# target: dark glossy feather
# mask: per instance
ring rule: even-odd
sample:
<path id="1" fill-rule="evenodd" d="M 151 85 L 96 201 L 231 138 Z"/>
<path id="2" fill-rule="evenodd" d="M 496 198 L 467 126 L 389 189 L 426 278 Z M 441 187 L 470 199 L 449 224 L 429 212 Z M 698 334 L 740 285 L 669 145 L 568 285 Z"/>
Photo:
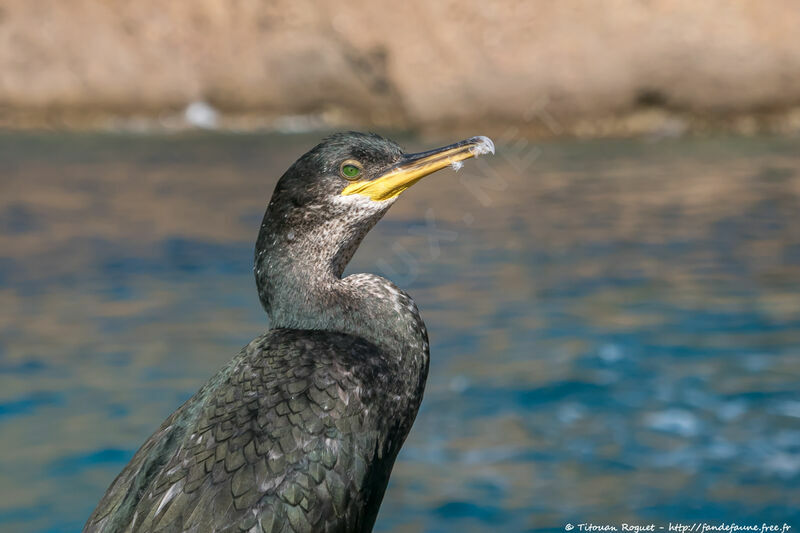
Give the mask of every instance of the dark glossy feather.
<path id="1" fill-rule="evenodd" d="M 84 532 L 229 531 L 298 532 L 371 531 L 396 456 L 412 420 L 386 418 L 385 414 L 396 412 L 398 397 L 407 394 L 394 377 L 401 371 L 372 344 L 351 335 L 328 332 L 278 329 L 254 340 L 204 387 L 164 422 L 160 429 L 149 438 L 111 486 L 86 525 Z"/>

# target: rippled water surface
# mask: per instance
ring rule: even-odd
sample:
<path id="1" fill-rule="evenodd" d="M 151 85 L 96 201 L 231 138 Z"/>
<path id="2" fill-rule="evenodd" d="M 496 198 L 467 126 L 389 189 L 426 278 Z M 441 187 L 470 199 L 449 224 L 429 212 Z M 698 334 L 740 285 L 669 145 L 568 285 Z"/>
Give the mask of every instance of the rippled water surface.
<path id="1" fill-rule="evenodd" d="M 796 138 L 725 139 L 700 140 L 498 143 L 498 155 L 469 163 L 457 174 L 447 169 L 409 190 L 367 239 L 348 270 L 381 273 L 408 289 L 420 306 L 431 336 L 432 365 L 425 400 L 414 428 L 400 456 L 376 526 L 379 532 L 509 531 L 562 530 L 567 522 L 786 522 L 800 528 L 800 147 Z M 231 356 L 268 326 L 255 294 L 251 268 L 252 248 L 262 213 L 277 176 L 319 136 L 183 135 L 178 137 L 3 135 L 0 142 L 0 531 L 78 531 L 107 486 L 147 436 Z M 419 150 L 456 139 L 405 139 L 405 146 Z"/>

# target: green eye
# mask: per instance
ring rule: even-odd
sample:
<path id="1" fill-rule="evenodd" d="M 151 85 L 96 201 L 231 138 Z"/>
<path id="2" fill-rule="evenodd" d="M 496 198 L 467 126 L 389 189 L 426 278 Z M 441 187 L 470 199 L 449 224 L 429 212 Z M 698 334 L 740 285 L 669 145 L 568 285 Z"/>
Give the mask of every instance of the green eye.
<path id="1" fill-rule="evenodd" d="M 357 178 L 361 174 L 362 170 L 359 166 L 353 163 L 349 162 L 344 162 L 341 167 L 341 175 L 345 178 L 351 180 Z"/>

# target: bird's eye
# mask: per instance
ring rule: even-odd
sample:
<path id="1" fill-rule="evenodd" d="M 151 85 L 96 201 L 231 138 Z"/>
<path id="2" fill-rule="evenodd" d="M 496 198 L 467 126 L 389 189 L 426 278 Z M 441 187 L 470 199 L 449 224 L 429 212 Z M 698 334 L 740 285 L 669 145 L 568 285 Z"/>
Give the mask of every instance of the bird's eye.
<path id="1" fill-rule="evenodd" d="M 354 161 L 345 161 L 341 166 L 340 170 L 341 176 L 349 180 L 352 180 L 357 178 L 361 175 L 362 171 L 361 165 Z"/>

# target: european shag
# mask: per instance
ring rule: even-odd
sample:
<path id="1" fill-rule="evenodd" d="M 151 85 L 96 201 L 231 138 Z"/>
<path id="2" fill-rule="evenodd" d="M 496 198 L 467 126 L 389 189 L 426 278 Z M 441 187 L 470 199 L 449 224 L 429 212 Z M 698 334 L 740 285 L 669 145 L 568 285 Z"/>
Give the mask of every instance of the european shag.
<path id="1" fill-rule="evenodd" d="M 271 329 L 250 343 L 189 400 L 168 417 L 112 483 L 85 526 L 83 532 L 371 532 L 396 457 L 415 419 L 428 373 L 429 347 L 426 329 L 412 298 L 391 282 L 372 274 L 341 275 L 363 238 L 404 190 L 426 175 L 474 156 L 495 150 L 487 137 L 474 137 L 443 148 L 409 155 L 393 142 L 376 135 L 351 132 L 332 135 L 297 160 L 278 181 L 264 217 L 256 243 L 254 269 L 259 298 L 268 315 Z"/>

